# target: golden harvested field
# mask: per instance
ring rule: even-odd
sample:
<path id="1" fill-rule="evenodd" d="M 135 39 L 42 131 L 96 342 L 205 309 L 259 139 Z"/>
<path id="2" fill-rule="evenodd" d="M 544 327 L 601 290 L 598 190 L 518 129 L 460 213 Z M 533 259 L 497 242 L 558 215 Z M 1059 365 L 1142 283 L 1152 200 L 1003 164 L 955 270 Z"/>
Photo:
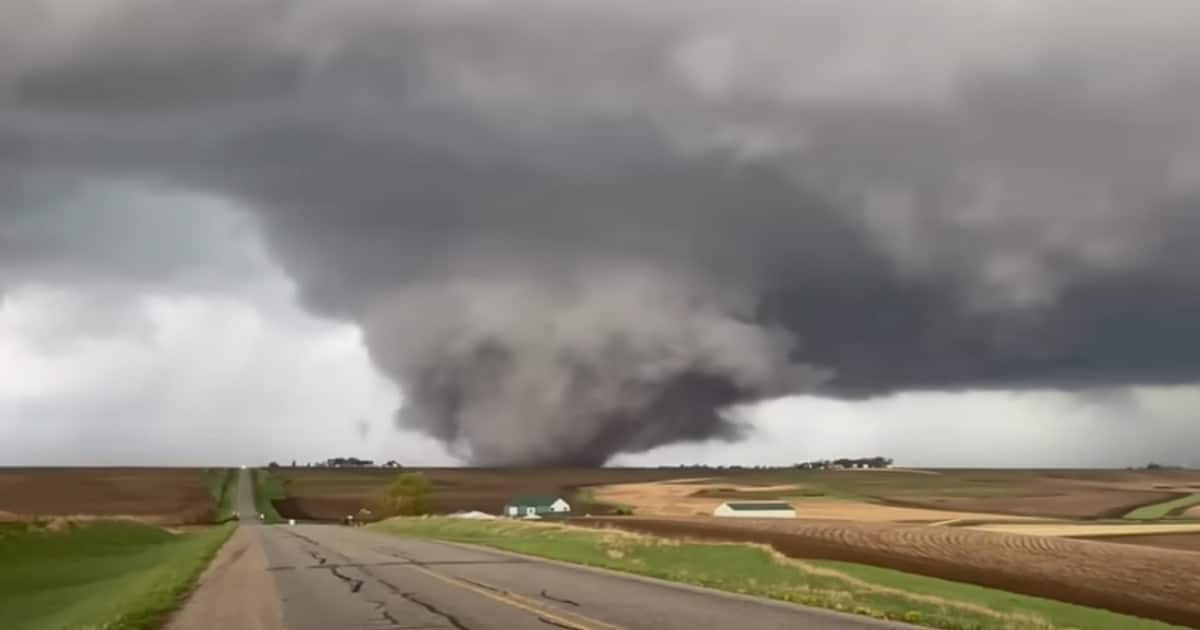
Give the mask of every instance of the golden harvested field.
<path id="1" fill-rule="evenodd" d="M 654 516 L 708 516 L 726 499 L 700 495 L 708 491 L 722 494 L 739 493 L 755 496 L 772 493 L 784 498 L 801 491 L 794 485 L 750 486 L 727 483 L 712 484 L 696 483 L 696 479 L 675 481 L 620 484 L 595 488 L 595 496 L 598 501 L 633 506 L 637 515 Z M 801 498 L 791 500 L 800 518 L 809 519 L 885 522 L 938 522 L 964 518 L 982 518 L 1013 519 L 1009 516 L 957 511 L 936 510 L 835 499 L 813 499 Z"/>
<path id="2" fill-rule="evenodd" d="M 36 468 L 0 469 L 0 519 L 17 520 L 51 517 L 127 519 L 162 525 L 208 522 L 212 517 L 213 504 L 203 469 L 160 468 Z"/>
<path id="3" fill-rule="evenodd" d="M 764 543 L 791 557 L 856 562 L 1001 589 L 1192 626 L 1200 624 L 1200 553 L 1073 539 L 992 532 L 961 528 L 875 523 L 826 522 L 795 520 L 653 519 L 636 517 L 576 519 L 582 525 L 615 527 L 670 537 Z"/>

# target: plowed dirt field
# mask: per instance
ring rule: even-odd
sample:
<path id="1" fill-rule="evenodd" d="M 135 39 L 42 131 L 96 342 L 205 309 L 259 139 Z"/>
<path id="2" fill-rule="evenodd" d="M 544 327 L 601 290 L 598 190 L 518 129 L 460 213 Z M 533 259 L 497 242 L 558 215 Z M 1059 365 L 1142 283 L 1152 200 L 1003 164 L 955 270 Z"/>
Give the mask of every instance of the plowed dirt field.
<path id="1" fill-rule="evenodd" d="M 574 524 L 614 527 L 671 537 L 765 543 L 791 557 L 848 561 L 885 567 L 1110 610 L 1190 626 L 1200 626 L 1200 554 L 1114 543 L 978 531 L 960 528 L 894 524 L 740 519 L 735 523 L 713 519 L 649 519 L 635 518 L 575 519 Z"/>
<path id="2" fill-rule="evenodd" d="M 23 469 L 0 469 L 0 512 L 8 513 L 7 518 L 23 520 L 42 517 L 125 518 L 163 525 L 201 523 L 210 521 L 213 515 L 213 505 L 203 470 L 175 468 L 27 468 Z"/>

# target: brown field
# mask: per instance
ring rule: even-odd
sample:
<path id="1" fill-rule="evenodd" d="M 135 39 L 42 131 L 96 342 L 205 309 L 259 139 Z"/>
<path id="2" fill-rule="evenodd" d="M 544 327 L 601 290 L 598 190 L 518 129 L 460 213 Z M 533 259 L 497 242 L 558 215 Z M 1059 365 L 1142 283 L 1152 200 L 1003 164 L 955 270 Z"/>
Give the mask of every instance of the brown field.
<path id="1" fill-rule="evenodd" d="M 1088 539 L 1104 542 L 1143 546 L 1194 552 L 1200 552 L 1200 533 L 1190 533 L 1186 534 L 1169 534 L 1105 537 L 1092 537 Z"/>
<path id="2" fill-rule="evenodd" d="M 714 519 L 661 519 L 608 517 L 572 520 L 580 525 L 616 527 L 664 536 L 708 540 L 743 541 L 767 544 L 793 558 L 836 560 L 867 564 L 1079 604 L 1190 626 L 1200 625 L 1200 554 L 1113 543 L 977 531 L 969 529 L 896 524 L 774 520 L 740 520 L 736 523 Z"/>
<path id="3" fill-rule="evenodd" d="M 1026 496 L 998 497 L 952 497 L 911 495 L 883 500 L 894 505 L 940 509 L 963 512 L 973 512 L 1035 517 L 1068 518 L 1118 518 L 1139 506 L 1170 500 L 1176 495 L 1169 493 L 1126 490 L 1107 490 L 1088 487 L 1054 487 L 1050 484 L 1045 484 L 1040 487 L 1031 487 L 1030 492 L 1040 493 Z"/>
<path id="4" fill-rule="evenodd" d="M 27 520 L 46 517 L 99 518 L 130 519 L 165 525 L 209 522 L 213 516 L 213 506 L 203 469 L 126 468 L 25 468 L 21 469 L 0 469 L 0 512 L 0 516 L 12 520 Z"/>

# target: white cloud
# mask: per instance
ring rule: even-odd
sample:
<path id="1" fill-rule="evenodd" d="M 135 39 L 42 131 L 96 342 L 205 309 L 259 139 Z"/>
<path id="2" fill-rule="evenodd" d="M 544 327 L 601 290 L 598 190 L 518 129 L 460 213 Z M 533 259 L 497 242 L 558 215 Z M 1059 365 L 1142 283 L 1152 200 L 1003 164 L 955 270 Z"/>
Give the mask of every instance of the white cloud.
<path id="1" fill-rule="evenodd" d="M 268 299 L 258 304 L 236 297 L 146 295 L 130 309 L 149 321 L 146 332 L 113 332 L 81 338 L 46 351 L 25 339 L 23 323 L 34 317 L 82 316 L 63 312 L 64 305 L 78 304 L 67 288 L 31 287 L 13 292 L 0 316 L 0 374 L 5 375 L 0 393 L 0 460 L 8 464 L 146 464 L 185 465 L 262 463 L 269 459 L 305 461 L 343 454 L 433 464 L 452 461 L 425 438 L 395 432 L 388 425 L 400 398 L 392 385 L 376 375 L 367 358 L 357 329 L 352 325 L 315 321 L 286 302 Z M 362 438 L 354 425 L 363 419 L 379 429 Z"/>
<path id="2" fill-rule="evenodd" d="M 453 462 L 431 439 L 393 430 L 391 418 L 401 399 L 394 386 L 374 372 L 356 326 L 311 317 L 296 304 L 292 282 L 266 258 L 256 237 L 234 239 L 234 259 L 256 262 L 238 282 L 219 291 L 204 289 L 181 290 L 177 285 L 101 286 L 68 278 L 10 286 L 0 302 L 0 463 L 7 465 L 86 465 L 131 464 L 190 465 L 261 463 L 271 459 L 306 461 L 340 455 L 399 460 L 407 464 L 445 464 Z M 194 252 L 206 248 L 203 238 L 228 234 L 195 229 L 197 222 L 185 222 L 183 229 L 197 236 L 189 246 Z M 232 208 L 211 203 L 205 209 L 216 223 L 228 222 Z M 231 243 L 208 243 L 214 253 Z M 364 423 L 373 429 L 365 433 L 358 428 Z"/>
<path id="3" fill-rule="evenodd" d="M 1119 389 L 1079 394 L 1054 392 L 995 392 L 911 393 L 864 401 L 847 401 L 808 397 L 789 398 L 768 403 L 747 412 L 758 429 L 749 440 L 735 444 L 680 444 L 617 460 L 620 465 L 670 465 L 700 463 L 734 465 L 783 465 L 815 459 L 882 455 L 892 457 L 901 465 L 937 467 L 1102 467 L 1143 465 L 1151 461 L 1200 466 L 1200 424 L 1194 412 L 1200 408 L 1200 386 Z"/>

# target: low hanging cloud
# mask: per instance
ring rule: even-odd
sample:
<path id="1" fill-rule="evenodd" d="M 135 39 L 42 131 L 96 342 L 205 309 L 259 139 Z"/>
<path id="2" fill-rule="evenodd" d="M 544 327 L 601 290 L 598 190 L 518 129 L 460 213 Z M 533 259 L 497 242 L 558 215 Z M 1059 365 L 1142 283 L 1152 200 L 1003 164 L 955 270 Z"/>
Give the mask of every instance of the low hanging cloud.
<path id="1" fill-rule="evenodd" d="M 901 391 L 994 388 L 1064 389 L 1188 383 L 1200 380 L 1200 349 L 1192 332 L 1200 311 L 1200 113 L 1200 11 L 1191 0 L 1170 0 L 1147 7 L 1122 2 L 965 4 L 948 0 L 757 2 L 445 2 L 218 0 L 107 0 L 76 11 L 46 0 L 0 10 L 0 269 L 46 270 L 19 226 L 99 184 L 217 196 L 246 209 L 314 313 L 359 323 L 374 363 L 406 393 L 398 423 L 427 432 L 479 464 L 592 463 L 678 441 L 739 437 L 744 430 L 730 407 L 797 392 L 856 397 Z M 148 252 L 140 264 L 154 270 L 162 252 Z M 119 260 L 124 275 L 139 261 Z"/>

